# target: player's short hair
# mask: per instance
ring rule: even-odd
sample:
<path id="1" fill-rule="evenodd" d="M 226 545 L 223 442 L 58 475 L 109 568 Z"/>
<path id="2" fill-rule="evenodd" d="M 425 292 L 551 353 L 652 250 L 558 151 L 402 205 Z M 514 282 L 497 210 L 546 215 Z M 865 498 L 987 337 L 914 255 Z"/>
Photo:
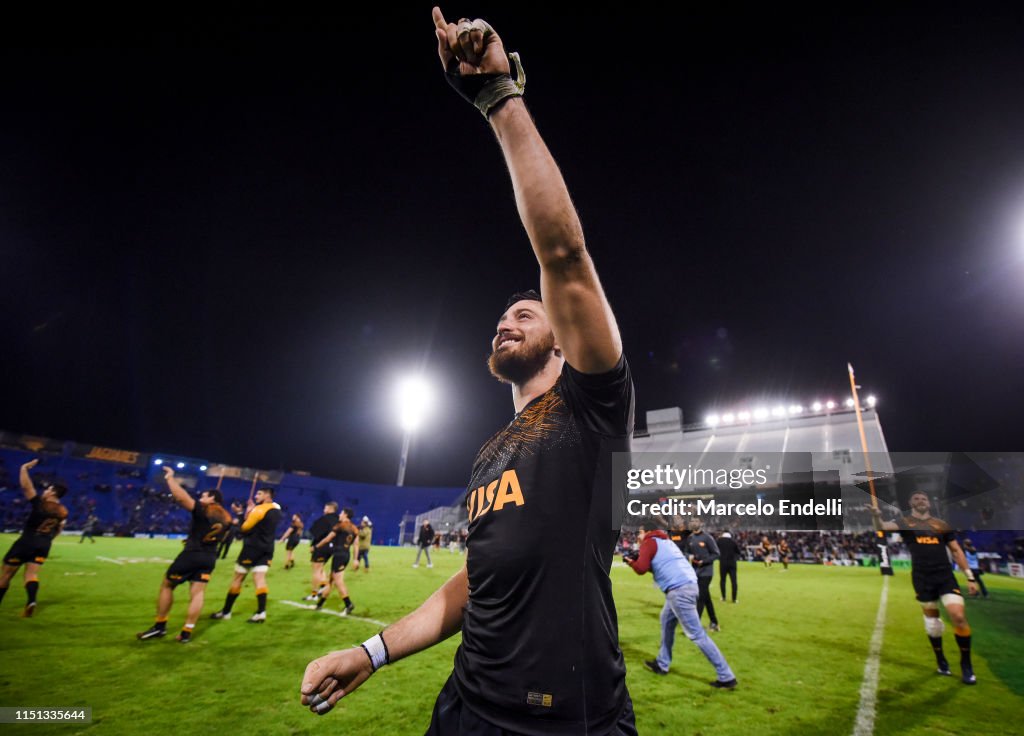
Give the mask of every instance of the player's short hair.
<path id="1" fill-rule="evenodd" d="M 506 312 L 511 306 L 519 301 L 525 300 L 542 302 L 541 295 L 536 290 L 530 289 L 528 290 L 514 293 L 509 297 L 505 307 Z"/>
<path id="2" fill-rule="evenodd" d="M 342 511 L 350 521 L 353 519 L 354 513 L 352 509 L 347 507 L 342 509 Z"/>
<path id="3" fill-rule="evenodd" d="M 221 491 L 218 489 L 208 489 L 204 491 L 199 495 L 203 493 L 210 494 L 218 505 L 223 505 L 223 497 Z"/>
<path id="4" fill-rule="evenodd" d="M 930 498 L 927 492 L 921 491 L 919 490 L 912 493 L 911 493 L 909 498 L 913 498 L 915 496 L 920 495 L 924 496 L 930 500 Z"/>
<path id="5" fill-rule="evenodd" d="M 338 503 L 333 501 L 328 501 L 324 504 L 326 509 L 327 508 L 332 508 L 335 513 L 338 509 Z"/>
<path id="6" fill-rule="evenodd" d="M 59 498 L 61 498 L 68 492 L 68 488 L 64 485 L 60 483 L 53 483 L 47 488 L 53 491 L 55 495 Z"/>
<path id="7" fill-rule="evenodd" d="M 274 495 L 274 491 L 273 487 L 265 486 L 260 488 L 256 489 L 270 495 L 273 497 Z"/>

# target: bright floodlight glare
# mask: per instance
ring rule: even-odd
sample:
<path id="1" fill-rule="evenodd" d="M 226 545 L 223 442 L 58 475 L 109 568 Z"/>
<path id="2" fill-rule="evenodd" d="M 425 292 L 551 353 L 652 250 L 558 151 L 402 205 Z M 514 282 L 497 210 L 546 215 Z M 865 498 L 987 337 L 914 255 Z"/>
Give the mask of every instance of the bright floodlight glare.
<path id="1" fill-rule="evenodd" d="M 826 403 L 826 407 L 829 411 L 830 410 L 834 409 L 836 406 L 835 402 L 831 400 L 830 400 Z"/>
<path id="2" fill-rule="evenodd" d="M 847 398 L 844 403 L 847 408 L 853 408 L 854 406 L 854 400 L 851 398 Z"/>
<path id="3" fill-rule="evenodd" d="M 736 418 L 733 413 L 727 413 L 722 416 L 722 424 L 730 424 L 734 422 Z"/>
<path id="4" fill-rule="evenodd" d="M 208 468 L 208 466 L 206 465 L 201 465 L 200 468 L 201 471 L 206 471 Z"/>
<path id="5" fill-rule="evenodd" d="M 768 410 L 762 407 L 754 410 L 753 415 L 755 421 L 759 421 L 763 420 L 767 418 L 769 414 Z"/>
<path id="6" fill-rule="evenodd" d="M 772 416 L 777 417 L 781 417 L 785 416 L 786 412 L 785 407 L 781 406 L 777 406 L 772 409 Z"/>
<path id="7" fill-rule="evenodd" d="M 182 469 L 185 467 L 185 463 L 179 461 L 176 465 L 176 466 L 178 469 Z"/>
<path id="8" fill-rule="evenodd" d="M 738 413 L 737 418 L 740 422 L 748 422 L 751 416 L 749 411 L 742 411 Z"/>
<path id="9" fill-rule="evenodd" d="M 710 414 L 705 418 L 705 422 L 711 427 L 715 427 L 719 423 L 720 417 L 716 414 Z"/>
<path id="10" fill-rule="evenodd" d="M 428 383 L 421 377 L 409 377 L 399 382 L 396 393 L 396 399 L 400 424 L 405 431 L 415 431 L 420 425 L 433 404 L 433 392 Z"/>
<path id="11" fill-rule="evenodd" d="M 789 406 L 789 412 L 791 415 L 795 415 L 799 414 L 803 412 L 803 407 L 799 405 L 793 405 Z"/>
<path id="12" fill-rule="evenodd" d="M 866 400 L 866 402 L 869 407 L 873 407 L 876 405 L 877 401 L 876 397 L 872 395 L 869 395 Z"/>
<path id="13" fill-rule="evenodd" d="M 822 410 L 823 406 L 821 402 L 819 401 L 815 401 L 812 405 L 812 410 L 815 412 L 819 412 Z"/>
<path id="14" fill-rule="evenodd" d="M 163 464 L 163 460 L 161 458 L 157 458 L 154 460 L 154 464 L 159 466 Z"/>

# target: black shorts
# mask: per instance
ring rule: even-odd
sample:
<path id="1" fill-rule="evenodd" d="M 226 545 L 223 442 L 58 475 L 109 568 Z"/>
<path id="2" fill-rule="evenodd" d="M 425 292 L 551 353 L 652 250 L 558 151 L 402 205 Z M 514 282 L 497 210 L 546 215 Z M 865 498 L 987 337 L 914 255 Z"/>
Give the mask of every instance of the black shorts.
<path id="1" fill-rule="evenodd" d="M 350 561 L 350 553 L 348 549 L 337 549 L 334 554 L 332 561 L 331 568 L 332 573 L 343 571 L 348 565 Z"/>
<path id="2" fill-rule="evenodd" d="M 297 537 L 294 538 L 290 537 L 286 541 L 286 550 L 291 551 L 295 549 L 298 545 L 300 543 L 300 539 Z"/>
<path id="3" fill-rule="evenodd" d="M 462 736 L 515 736 L 512 732 L 490 723 L 465 706 L 454 682 L 454 677 L 450 676 L 437 698 L 432 714 L 431 721 L 425 736 L 446 736 L 450 734 L 458 734 Z M 631 700 L 627 692 L 623 709 L 611 731 L 607 732 L 608 736 L 637 736 L 635 717 Z"/>
<path id="4" fill-rule="evenodd" d="M 325 563 L 333 555 L 334 551 L 333 545 L 326 545 L 323 547 L 317 548 L 314 543 L 311 547 L 311 562 L 316 563 Z"/>
<path id="5" fill-rule="evenodd" d="M 273 556 L 273 549 L 268 550 L 264 549 L 252 549 L 244 546 L 236 562 L 240 566 L 248 568 L 259 566 L 265 566 L 271 563 Z"/>
<path id="6" fill-rule="evenodd" d="M 43 564 L 48 556 L 52 541 L 51 537 L 36 535 L 25 535 L 19 537 L 13 544 L 3 559 L 5 565 L 18 566 L 27 563 Z"/>
<path id="7" fill-rule="evenodd" d="M 950 594 L 962 595 L 957 582 L 951 570 L 938 572 L 932 571 L 919 571 L 915 569 L 912 572 L 912 579 L 917 601 L 922 602 L 939 601 L 943 595 Z"/>
<path id="8" fill-rule="evenodd" d="M 172 586 L 176 586 L 184 582 L 207 583 L 210 579 L 216 563 L 217 558 L 216 553 L 196 551 L 183 551 L 175 559 L 169 567 L 165 576 Z"/>

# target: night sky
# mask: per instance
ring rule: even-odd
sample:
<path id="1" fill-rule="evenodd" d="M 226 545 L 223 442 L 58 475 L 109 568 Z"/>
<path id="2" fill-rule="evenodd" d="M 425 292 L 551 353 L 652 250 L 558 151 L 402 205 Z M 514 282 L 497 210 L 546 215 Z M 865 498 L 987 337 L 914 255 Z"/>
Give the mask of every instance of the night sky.
<path id="1" fill-rule="evenodd" d="M 538 285 L 538 270 L 517 215 L 498 147 L 483 119 L 445 84 L 437 56 L 428 4 L 332 18 L 118 19 L 4 27 L 0 183 L 0 429 L 125 448 L 381 483 L 394 482 L 402 436 L 391 407 L 391 385 L 403 371 L 422 369 L 438 385 L 438 414 L 412 446 L 407 484 L 462 486 L 478 446 L 513 416 L 510 392 L 486 373 L 488 345 L 508 293 Z M 535 17 L 519 4 L 442 6 L 449 18 L 485 16 L 524 61 L 529 105 L 566 178 L 633 365 L 641 424 L 645 410 L 679 405 L 689 423 L 710 411 L 847 397 L 847 360 L 867 393 L 875 393 L 890 450 L 1020 451 L 1024 348 L 1024 23 L 1019 10 L 1000 17 L 904 10 L 872 15 L 860 7 L 814 15 L 733 9 L 670 18 L 656 5 L 590 6 L 584 18 L 554 7 Z"/>

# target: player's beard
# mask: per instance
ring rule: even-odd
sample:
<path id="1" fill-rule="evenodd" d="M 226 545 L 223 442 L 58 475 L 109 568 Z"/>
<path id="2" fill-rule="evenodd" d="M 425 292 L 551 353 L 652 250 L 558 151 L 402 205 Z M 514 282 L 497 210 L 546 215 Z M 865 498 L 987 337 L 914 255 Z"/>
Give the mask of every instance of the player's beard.
<path id="1" fill-rule="evenodd" d="M 543 370 L 547 363 L 551 358 L 555 345 L 554 334 L 550 332 L 532 344 L 524 339 L 518 349 L 493 351 L 488 359 L 488 366 L 492 375 L 501 381 L 516 385 L 523 385 Z"/>

